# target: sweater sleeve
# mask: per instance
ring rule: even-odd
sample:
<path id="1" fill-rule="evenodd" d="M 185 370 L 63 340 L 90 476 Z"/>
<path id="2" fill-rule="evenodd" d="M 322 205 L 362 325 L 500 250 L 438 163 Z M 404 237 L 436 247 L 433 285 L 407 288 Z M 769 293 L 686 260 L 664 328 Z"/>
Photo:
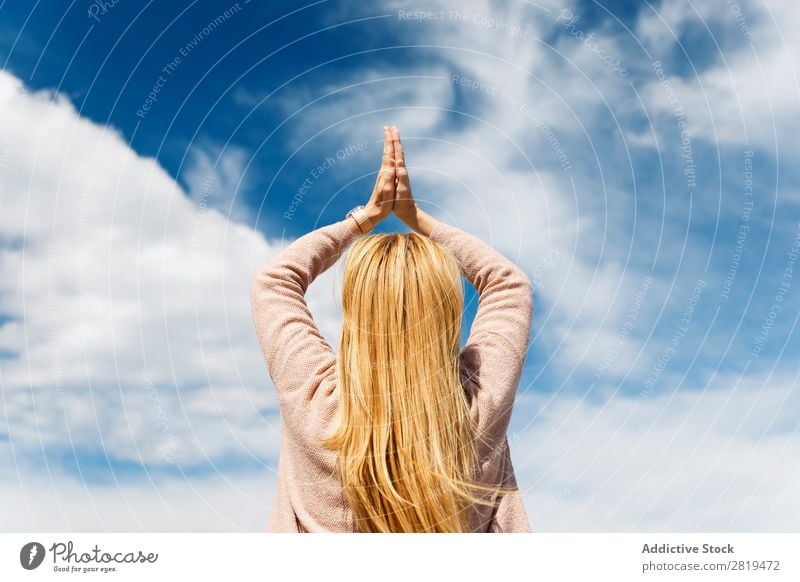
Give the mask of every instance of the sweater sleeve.
<path id="1" fill-rule="evenodd" d="M 470 382 L 477 387 L 474 413 L 477 417 L 478 443 L 481 457 L 496 458 L 502 450 L 529 343 L 533 309 L 532 286 L 529 277 L 511 261 L 475 236 L 447 223 L 437 222 L 429 237 L 443 244 L 453 252 L 460 264 L 464 275 L 474 287 L 479 295 L 477 312 L 471 327 L 468 339 L 460 354 L 461 365 Z"/>
<path id="2" fill-rule="evenodd" d="M 524 506 L 521 492 L 517 490 L 512 492 L 503 494 L 498 503 L 492 516 L 488 531 L 492 533 L 528 533 L 532 531 L 531 525 Z M 507 439 L 505 439 L 502 454 L 502 461 L 501 484 L 506 487 L 518 488 Z"/>
<path id="3" fill-rule="evenodd" d="M 259 344 L 282 406 L 290 401 L 313 399 L 317 390 L 335 371 L 335 353 L 320 332 L 305 301 L 305 294 L 310 284 L 322 273 L 333 265 L 349 246 L 357 234 L 349 218 L 320 228 L 298 238 L 261 266 L 252 276 L 250 292 L 252 312 Z"/>

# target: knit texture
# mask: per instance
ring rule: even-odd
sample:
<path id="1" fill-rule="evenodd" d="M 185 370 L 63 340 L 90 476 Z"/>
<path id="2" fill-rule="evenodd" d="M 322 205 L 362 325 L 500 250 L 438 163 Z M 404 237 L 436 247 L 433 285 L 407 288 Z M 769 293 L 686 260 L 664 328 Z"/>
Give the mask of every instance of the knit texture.
<path id="1" fill-rule="evenodd" d="M 336 452 L 325 449 L 320 442 L 336 428 L 338 401 L 335 352 L 322 336 L 306 304 L 305 294 L 310 284 L 341 257 L 358 234 L 350 217 L 301 236 L 258 269 L 251 281 L 251 304 L 258 341 L 277 394 L 280 407 L 281 446 L 279 456 L 277 491 L 266 532 L 355 532 L 355 520 L 344 496 L 336 465 Z M 444 222 L 437 222 L 429 237 L 447 246 L 459 261 L 463 274 L 479 294 L 478 308 L 467 341 L 460 353 L 461 381 L 470 398 L 470 412 L 477 428 L 476 443 L 481 464 L 479 478 L 484 483 L 517 486 L 506 433 L 527 353 L 533 308 L 532 283 L 521 269 L 478 238 Z M 502 494 L 493 507 L 475 506 L 470 519 L 473 532 L 528 532 L 532 530 L 519 492 Z"/>

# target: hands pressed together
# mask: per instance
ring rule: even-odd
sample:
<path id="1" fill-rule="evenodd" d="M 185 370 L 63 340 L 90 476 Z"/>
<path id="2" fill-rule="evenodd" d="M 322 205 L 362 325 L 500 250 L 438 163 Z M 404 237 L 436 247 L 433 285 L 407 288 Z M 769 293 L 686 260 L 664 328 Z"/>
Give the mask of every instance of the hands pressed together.
<path id="1" fill-rule="evenodd" d="M 382 158 L 382 162 L 371 197 L 365 206 L 365 211 L 374 225 L 389 216 L 392 212 L 410 227 L 420 233 L 428 235 L 437 221 L 423 211 L 415 203 L 412 195 L 408 171 L 405 164 L 404 151 L 397 126 L 384 126 L 384 148 Z"/>

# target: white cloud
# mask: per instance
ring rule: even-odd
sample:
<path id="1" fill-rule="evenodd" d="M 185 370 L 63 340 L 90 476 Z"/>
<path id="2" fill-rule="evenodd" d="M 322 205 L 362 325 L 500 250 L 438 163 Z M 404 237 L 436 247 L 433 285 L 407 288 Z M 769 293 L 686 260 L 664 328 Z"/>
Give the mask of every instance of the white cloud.
<path id="1" fill-rule="evenodd" d="M 800 414 L 800 393 L 797 389 L 797 377 L 717 375 L 704 390 L 660 391 L 647 398 L 602 390 L 585 399 L 557 394 L 553 399 L 536 394 L 526 399 L 537 411 L 525 432 L 509 434 L 514 462 L 535 531 L 795 531 L 798 525 L 800 472 L 794 459 L 800 457 L 797 419 Z"/>
<path id="2" fill-rule="evenodd" d="M 11 74 L 0 71 L 0 133 L 3 137 L 0 227 L 5 243 L 0 251 L 4 274 L 0 284 L 5 320 L 0 328 L 0 349 L 12 355 L 2 365 L 2 427 L 24 456 L 26 450 L 73 448 L 79 454 L 103 451 L 117 461 L 188 467 L 235 455 L 274 458 L 277 452 L 277 406 L 250 320 L 249 282 L 252 271 L 276 252 L 282 241 L 267 242 L 261 234 L 225 219 L 216 209 L 197 206 L 154 160 L 136 155 L 113 129 L 96 125 L 79 116 L 69 101 L 43 93 L 28 94 Z M 330 297 L 315 295 L 312 305 L 324 313 L 334 311 Z M 222 163 L 225 185 L 230 185 L 239 165 Z"/>
<path id="3" fill-rule="evenodd" d="M 35 474 L 24 471 L 12 472 L 12 459 L 7 443 L 0 447 L 0 467 L 0 498 L 2 502 L 0 514 L 0 531 L 129 532 L 258 532 L 265 531 L 275 491 L 275 473 L 266 469 L 257 475 L 216 474 L 201 478 L 186 476 L 167 477 L 151 475 L 133 480 L 120 475 L 117 482 L 102 484 L 82 482 L 57 470 L 42 474 Z"/>

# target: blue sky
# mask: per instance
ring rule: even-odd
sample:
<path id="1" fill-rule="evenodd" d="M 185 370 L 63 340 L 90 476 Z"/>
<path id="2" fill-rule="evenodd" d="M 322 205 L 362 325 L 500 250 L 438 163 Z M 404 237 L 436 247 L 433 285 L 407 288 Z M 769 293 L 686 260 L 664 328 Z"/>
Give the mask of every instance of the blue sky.
<path id="1" fill-rule="evenodd" d="M 800 45 L 787 26 L 800 15 L 794 2 L 525 2 L 415 5 L 388 1 L 366 7 L 332 2 L 271 4 L 252 2 L 128 3 L 3 3 L 0 7 L 0 135 L 0 264 L 5 275 L 0 286 L 0 468 L 4 480 L 0 524 L 6 530 L 259 530 L 265 526 L 271 504 L 279 441 L 276 402 L 249 322 L 248 275 L 289 240 L 337 219 L 368 196 L 379 166 L 381 125 L 396 122 L 403 133 L 415 194 L 428 211 L 489 241 L 526 270 L 536 284 L 532 345 L 509 435 L 518 477 L 536 531 L 796 530 L 800 402 L 797 393 L 797 258 L 800 236 L 797 148 Z M 311 310 L 332 344 L 338 332 L 338 271 L 332 268 L 309 291 Z M 469 288 L 465 336 L 477 300 Z M 380 230 L 403 229 L 393 217 Z"/>

